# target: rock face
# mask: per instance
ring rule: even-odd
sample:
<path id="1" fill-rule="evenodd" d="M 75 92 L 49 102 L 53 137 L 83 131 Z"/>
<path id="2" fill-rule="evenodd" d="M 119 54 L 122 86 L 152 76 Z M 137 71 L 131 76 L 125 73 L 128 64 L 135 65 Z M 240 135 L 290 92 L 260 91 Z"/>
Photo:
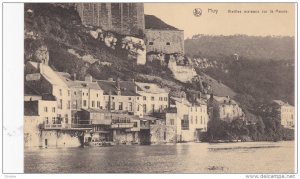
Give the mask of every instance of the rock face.
<path id="1" fill-rule="evenodd" d="M 47 46 L 43 45 L 37 49 L 34 53 L 32 57 L 34 61 L 39 62 L 41 62 L 47 65 L 48 65 L 49 59 L 49 54 Z"/>

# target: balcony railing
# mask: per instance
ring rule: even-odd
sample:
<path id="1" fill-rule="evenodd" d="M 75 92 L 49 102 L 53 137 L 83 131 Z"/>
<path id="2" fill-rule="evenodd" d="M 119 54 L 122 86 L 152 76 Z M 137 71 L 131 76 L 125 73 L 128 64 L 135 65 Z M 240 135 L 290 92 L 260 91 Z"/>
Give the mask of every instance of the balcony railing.
<path id="1" fill-rule="evenodd" d="M 134 127 L 134 123 L 118 123 L 117 124 L 113 124 L 112 123 L 111 128 L 130 128 Z"/>
<path id="2" fill-rule="evenodd" d="M 92 125 L 88 124 L 44 124 L 44 129 L 75 129 L 82 128 L 91 129 L 92 127 Z"/>

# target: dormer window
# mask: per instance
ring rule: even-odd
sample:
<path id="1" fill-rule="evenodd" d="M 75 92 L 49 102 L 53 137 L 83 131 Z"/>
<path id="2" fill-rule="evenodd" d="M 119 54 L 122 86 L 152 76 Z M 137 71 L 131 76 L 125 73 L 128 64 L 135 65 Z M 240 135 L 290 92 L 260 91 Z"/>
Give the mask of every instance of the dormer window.
<path id="1" fill-rule="evenodd" d="M 167 42 L 166 45 L 170 45 L 170 42 Z"/>
<path id="2" fill-rule="evenodd" d="M 153 45 L 154 43 L 153 42 L 149 42 L 149 45 Z"/>

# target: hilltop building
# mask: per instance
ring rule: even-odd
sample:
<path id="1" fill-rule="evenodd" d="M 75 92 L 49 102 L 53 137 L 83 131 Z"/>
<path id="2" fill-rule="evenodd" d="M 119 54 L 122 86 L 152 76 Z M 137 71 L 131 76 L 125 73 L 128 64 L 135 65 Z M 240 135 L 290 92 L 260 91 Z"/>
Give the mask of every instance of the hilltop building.
<path id="1" fill-rule="evenodd" d="M 286 128 L 288 128 L 293 129 L 295 126 L 295 119 L 294 114 L 295 116 L 294 108 L 295 107 L 291 105 L 280 100 L 273 100 L 273 103 L 275 107 L 275 111 L 276 109 L 278 112 L 279 117 L 281 121 L 281 125 L 282 125 Z"/>
<path id="2" fill-rule="evenodd" d="M 106 31 L 113 31 L 123 35 L 143 35 L 145 26 L 144 15 L 144 7 L 143 3 L 75 3 L 75 7 L 78 12 L 82 22 L 82 24 L 87 25 L 96 26 L 100 27 Z"/>
<path id="3" fill-rule="evenodd" d="M 147 41 L 146 47 L 147 51 L 147 53 L 155 53 L 174 54 L 184 54 L 184 31 L 167 24 L 158 18 L 152 15 L 145 15 L 145 34 Z"/>

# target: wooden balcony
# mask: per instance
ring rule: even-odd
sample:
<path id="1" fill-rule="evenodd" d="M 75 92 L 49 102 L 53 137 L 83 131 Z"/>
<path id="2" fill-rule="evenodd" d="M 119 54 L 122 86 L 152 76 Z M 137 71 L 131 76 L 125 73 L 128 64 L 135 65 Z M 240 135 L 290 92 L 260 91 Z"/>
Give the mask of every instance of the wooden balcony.
<path id="1" fill-rule="evenodd" d="M 111 128 L 115 128 L 113 129 L 118 128 L 133 128 L 134 127 L 134 123 L 114 123 L 116 124 L 112 124 L 111 127 Z"/>
<path id="2" fill-rule="evenodd" d="M 62 129 L 62 130 L 64 129 L 68 130 L 72 129 L 70 130 L 75 129 L 92 129 L 92 125 L 88 124 L 44 124 L 43 127 L 43 129 L 47 130 Z"/>

